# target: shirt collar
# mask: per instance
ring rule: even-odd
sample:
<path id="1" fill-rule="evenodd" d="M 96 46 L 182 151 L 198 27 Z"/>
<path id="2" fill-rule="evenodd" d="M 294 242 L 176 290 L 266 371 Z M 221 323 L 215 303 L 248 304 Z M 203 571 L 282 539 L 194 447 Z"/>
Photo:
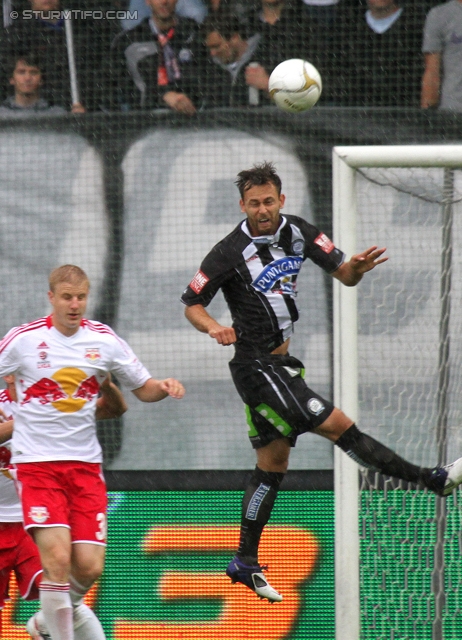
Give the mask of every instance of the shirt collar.
<path id="1" fill-rule="evenodd" d="M 285 217 L 281 215 L 282 221 L 279 227 L 274 235 L 269 235 L 259 236 L 255 237 L 251 235 L 249 228 L 248 229 L 247 219 L 242 222 L 241 227 L 242 231 L 249 237 L 250 237 L 253 243 L 258 246 L 262 246 L 275 244 L 279 242 L 280 234 L 282 229 L 286 225 L 287 221 Z"/>

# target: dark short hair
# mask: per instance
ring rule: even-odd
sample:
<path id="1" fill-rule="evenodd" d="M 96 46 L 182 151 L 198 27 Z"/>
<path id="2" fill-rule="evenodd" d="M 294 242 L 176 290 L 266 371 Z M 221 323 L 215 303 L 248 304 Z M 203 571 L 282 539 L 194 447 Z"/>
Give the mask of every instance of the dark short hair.
<path id="1" fill-rule="evenodd" d="M 203 24 L 204 40 L 210 33 L 217 32 L 226 40 L 230 40 L 232 36 L 236 34 L 243 35 L 243 26 L 235 14 L 224 12 L 220 12 L 218 13 L 207 17 Z"/>
<path id="2" fill-rule="evenodd" d="M 11 78 L 12 77 L 18 62 L 21 61 L 26 65 L 30 67 L 37 67 L 41 72 L 41 62 L 39 57 L 37 54 L 28 52 L 29 53 L 17 54 L 10 57 L 8 63 L 8 77 Z"/>
<path id="3" fill-rule="evenodd" d="M 280 196 L 282 185 L 281 180 L 277 173 L 273 163 L 266 161 L 260 164 L 255 164 L 251 169 L 242 171 L 238 174 L 238 178 L 235 182 L 239 190 L 242 199 L 245 192 L 254 186 L 260 186 L 270 183 L 274 185 Z"/>

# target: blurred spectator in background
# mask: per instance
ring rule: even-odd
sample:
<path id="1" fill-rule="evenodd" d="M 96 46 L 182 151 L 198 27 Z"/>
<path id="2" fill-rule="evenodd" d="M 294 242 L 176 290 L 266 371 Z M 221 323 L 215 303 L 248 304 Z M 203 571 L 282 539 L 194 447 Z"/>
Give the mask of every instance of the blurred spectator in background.
<path id="1" fill-rule="evenodd" d="M 302 32 L 300 28 L 301 20 L 300 2 L 289 0 L 260 0 L 259 4 L 251 16 L 249 27 L 250 33 L 260 33 L 262 37 L 261 48 L 265 59 L 272 69 L 280 62 L 286 59 L 303 57 L 301 52 L 305 49 Z"/>
<path id="2" fill-rule="evenodd" d="M 198 23 L 202 23 L 207 14 L 207 7 L 203 0 L 178 0 L 176 7 L 176 14 L 182 17 L 193 19 Z M 131 14 L 136 13 L 136 17 L 132 19 L 121 20 L 121 24 L 123 30 L 128 30 L 133 28 L 145 19 L 151 17 L 151 9 L 145 0 L 128 0 L 127 5 L 127 9 Z"/>
<path id="3" fill-rule="evenodd" d="M 178 0 L 176 7 L 176 14 L 182 17 L 190 18 L 201 24 L 202 24 L 207 16 L 215 15 L 218 12 L 222 12 L 231 13 L 237 16 L 242 23 L 247 23 L 250 15 L 254 9 L 254 0 Z M 123 30 L 127 30 L 131 29 L 147 17 L 150 17 L 151 13 L 147 0 L 125 0 L 126 8 L 132 15 L 136 11 L 136 17 L 127 19 L 121 21 L 121 26 Z"/>
<path id="4" fill-rule="evenodd" d="M 134 28 L 117 35 L 112 43 L 110 59 L 111 94 L 108 106 L 112 109 L 152 109 L 166 107 L 190 116 L 196 111 L 194 89 L 198 84 L 198 67 L 201 57 L 201 46 L 198 25 L 195 21 L 177 16 L 175 12 L 177 0 L 148 0 L 151 11 L 151 15 Z"/>
<path id="5" fill-rule="evenodd" d="M 107 50 L 109 41 L 107 33 L 112 21 L 87 19 L 79 19 L 71 21 L 74 44 L 74 55 L 79 93 L 77 100 L 71 94 L 68 51 L 66 43 L 65 20 L 55 16 L 61 8 L 60 0 L 30 0 L 30 9 L 35 13 L 19 11 L 18 16 L 6 31 L 1 45 L 3 74 L 10 58 L 32 53 L 40 57 L 42 64 L 42 72 L 46 79 L 43 95 L 51 104 L 79 108 L 80 99 L 87 109 L 96 109 L 96 82 L 100 80 L 100 71 L 103 52 Z"/>
<path id="6" fill-rule="evenodd" d="M 302 11 L 300 0 L 259 0 L 259 5 L 252 15 L 249 25 L 249 33 L 260 33 L 262 37 L 259 50 L 267 68 L 270 73 L 281 61 L 292 58 L 300 58 L 310 61 L 319 71 L 323 79 L 323 92 L 320 104 L 329 102 L 331 90 L 331 71 L 329 66 L 331 57 L 333 31 L 324 27 L 318 29 L 312 21 L 308 21 Z"/>
<path id="7" fill-rule="evenodd" d="M 0 117 L 7 117 L 38 116 L 47 115 L 57 115 L 66 113 L 65 109 L 59 106 L 50 106 L 48 102 L 40 97 L 40 92 L 42 84 L 42 77 L 39 60 L 31 56 L 13 59 L 11 66 L 10 84 L 14 90 L 14 94 L 5 100 L 0 106 Z"/>
<path id="8" fill-rule="evenodd" d="M 340 47 L 333 46 L 334 60 L 331 67 L 336 70 L 335 83 L 336 103 L 349 106 L 418 106 L 422 73 L 422 63 L 421 44 L 425 13 L 423 5 L 409 1 L 402 5 L 400 0 L 367 0 L 367 11 L 362 8 L 347 8 L 339 14 L 338 28 L 341 32 Z"/>
<path id="9" fill-rule="evenodd" d="M 462 0 L 450 0 L 444 4 L 433 7 L 428 14 L 424 29 L 423 50 L 425 57 L 425 68 L 422 80 L 421 105 L 423 108 L 436 107 L 462 112 Z"/>
<path id="10" fill-rule="evenodd" d="M 246 27 L 242 25 L 236 16 L 224 13 L 207 18 L 204 24 L 204 31 L 205 41 L 209 54 L 207 67 L 201 83 L 204 93 L 204 103 L 206 107 L 269 104 L 268 81 L 273 63 L 265 59 L 263 50 L 261 46 L 262 35 L 258 33 L 246 38 Z"/>
<path id="11" fill-rule="evenodd" d="M 251 20 L 254 13 L 259 4 L 259 0 L 206 0 L 207 6 L 207 16 L 211 17 L 223 14 L 232 15 L 236 17 L 242 25 L 248 25 Z M 253 35 L 250 32 L 249 35 Z"/>

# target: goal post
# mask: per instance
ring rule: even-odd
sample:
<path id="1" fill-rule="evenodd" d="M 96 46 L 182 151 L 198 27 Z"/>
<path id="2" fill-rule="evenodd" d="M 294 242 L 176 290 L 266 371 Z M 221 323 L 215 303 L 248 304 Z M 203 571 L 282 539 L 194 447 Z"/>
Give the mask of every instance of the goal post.
<path id="1" fill-rule="evenodd" d="M 375 244 L 394 248 L 389 262 L 372 273 L 357 287 L 347 288 L 334 279 L 334 402 L 366 432 L 371 425 L 361 421 L 363 417 L 377 422 L 379 430 L 371 433 L 416 464 L 444 463 L 446 447 L 451 438 L 451 459 L 461 446 L 455 427 L 462 409 L 457 401 L 457 368 L 462 328 L 453 324 L 450 305 L 458 294 L 462 271 L 457 260 L 458 278 L 452 278 L 452 243 L 462 239 L 462 224 L 458 222 L 453 239 L 453 205 L 459 202 L 461 183 L 454 179 L 454 170 L 462 169 L 462 145 L 409 145 L 334 147 L 333 152 L 333 240 L 349 256 Z M 412 637 L 399 630 L 399 610 L 403 608 L 403 629 L 419 629 L 419 637 L 443 640 L 443 623 L 448 629 L 453 624 L 446 610 L 444 569 L 445 551 L 446 508 L 441 500 L 428 495 L 423 509 L 433 509 L 434 556 L 411 576 L 421 571 L 422 586 L 431 572 L 431 592 L 423 607 L 418 587 L 409 587 L 409 574 L 404 560 L 398 570 L 403 572 L 406 592 L 390 596 L 392 605 L 375 602 L 376 592 L 369 598 L 365 584 L 368 573 L 360 570 L 362 557 L 360 537 L 370 549 L 383 548 L 393 537 L 370 543 L 366 536 L 378 537 L 383 513 L 391 522 L 393 507 L 380 503 L 380 515 L 371 512 L 362 519 L 364 484 L 357 465 L 336 447 L 334 453 L 335 499 L 335 562 L 336 640 L 349 640 Z M 380 557 L 369 564 L 381 582 L 379 598 L 386 598 L 393 567 L 380 568 Z M 416 510 L 417 492 L 410 491 L 402 512 Z M 409 542 L 412 557 L 413 543 L 409 541 L 409 524 L 405 524 L 406 533 L 400 539 L 403 545 Z M 368 311 L 361 317 L 361 295 L 368 301 L 362 305 Z M 381 635 L 389 615 L 391 627 Z M 375 499 L 366 497 L 368 511 Z M 377 170 L 384 173 L 371 175 L 366 172 Z M 393 262 L 386 277 L 384 269 Z M 425 327 L 429 327 L 429 334 L 423 338 Z M 462 305 L 457 301 L 456 317 Z M 427 514 L 421 520 L 428 524 Z"/>
<path id="2" fill-rule="evenodd" d="M 351 640 L 359 638 L 359 549 L 358 512 L 350 505 L 357 505 L 359 496 L 358 467 L 353 461 L 334 446 L 335 563 L 335 577 L 336 639 Z M 334 316 L 334 403 L 353 419 L 357 420 L 357 293 L 355 288 L 346 288 L 334 279 L 334 300 L 333 304 Z M 333 231 L 334 241 L 347 255 L 351 255 L 356 251 L 355 178 L 354 170 L 338 155 L 336 147 L 333 154 Z"/>

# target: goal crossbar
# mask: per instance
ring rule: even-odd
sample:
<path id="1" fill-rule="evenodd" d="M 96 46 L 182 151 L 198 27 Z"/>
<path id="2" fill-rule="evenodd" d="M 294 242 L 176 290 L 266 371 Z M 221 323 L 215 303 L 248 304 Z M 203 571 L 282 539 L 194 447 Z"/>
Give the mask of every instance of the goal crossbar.
<path id="1" fill-rule="evenodd" d="M 412 145 L 400 146 L 386 145 L 382 146 L 377 145 L 373 146 L 339 146 L 334 148 L 333 154 L 351 168 L 368 167 L 449 167 L 455 168 L 462 167 L 462 145 Z"/>

